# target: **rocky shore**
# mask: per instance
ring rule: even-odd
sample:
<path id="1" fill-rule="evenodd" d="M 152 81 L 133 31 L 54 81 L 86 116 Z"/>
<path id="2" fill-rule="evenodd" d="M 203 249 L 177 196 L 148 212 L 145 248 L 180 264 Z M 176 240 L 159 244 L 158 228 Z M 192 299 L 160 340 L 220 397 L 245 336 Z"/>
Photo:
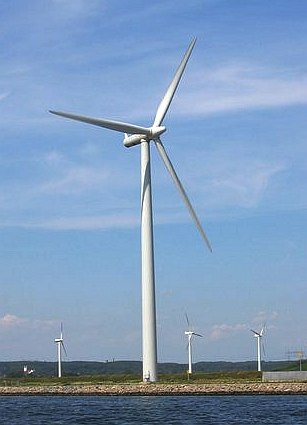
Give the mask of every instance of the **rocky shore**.
<path id="1" fill-rule="evenodd" d="M 307 394 L 307 383 L 256 383 L 227 383 L 197 384 L 166 384 L 160 383 L 142 384 L 123 384 L 75 385 L 57 385 L 35 386 L 6 386 L 0 387 L 0 395 L 65 395 L 69 396 L 74 395 L 107 395 L 111 396 L 128 395 L 142 395 L 146 396 L 169 395 L 264 395 Z"/>

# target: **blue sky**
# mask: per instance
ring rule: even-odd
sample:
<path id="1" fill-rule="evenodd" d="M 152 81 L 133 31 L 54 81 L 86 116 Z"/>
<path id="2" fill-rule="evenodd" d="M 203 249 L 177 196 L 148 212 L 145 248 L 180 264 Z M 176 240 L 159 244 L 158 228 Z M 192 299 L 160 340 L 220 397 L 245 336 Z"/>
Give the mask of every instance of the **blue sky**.
<path id="1" fill-rule="evenodd" d="M 188 2 L 124 0 L 14 0 L 0 4 L 1 35 L 0 88 L 0 334 L 1 360 L 56 360 L 55 342 L 62 320 L 69 360 L 141 359 L 141 323 L 139 199 L 139 147 L 124 149 L 121 134 L 52 116 L 47 111 L 53 109 L 120 120 L 146 126 L 151 125 L 157 107 L 191 39 L 196 36 L 197 42 L 164 124 L 168 130 L 163 136 L 163 142 L 202 222 L 213 247 L 213 254 L 208 253 L 156 152 L 152 149 L 158 337 L 158 361 L 187 362 L 185 315 L 187 311 L 194 330 L 205 335 L 194 343 L 194 360 L 250 360 L 256 358 L 256 341 L 249 330 L 267 323 L 266 360 L 284 359 L 288 350 L 307 350 L 306 318 L 307 274 L 306 251 L 307 103 L 307 3 L 300 0 L 192 0 Z"/>

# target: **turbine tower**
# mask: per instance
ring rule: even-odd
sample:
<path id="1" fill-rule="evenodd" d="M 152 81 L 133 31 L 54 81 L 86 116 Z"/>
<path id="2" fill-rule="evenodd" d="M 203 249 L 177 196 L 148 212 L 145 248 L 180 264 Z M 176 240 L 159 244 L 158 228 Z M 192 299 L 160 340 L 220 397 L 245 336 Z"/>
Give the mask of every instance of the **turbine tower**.
<path id="1" fill-rule="evenodd" d="M 188 343 L 187 347 L 188 351 L 188 373 L 189 375 L 192 374 L 192 339 L 193 335 L 200 337 L 203 337 L 203 335 L 201 335 L 192 331 L 191 329 L 189 320 L 187 314 L 185 314 L 188 326 L 189 331 L 185 331 L 185 335 L 187 335 L 188 339 Z"/>
<path id="2" fill-rule="evenodd" d="M 164 164 L 171 176 L 191 215 L 193 220 L 210 251 L 212 251 L 209 241 L 171 162 L 161 141 L 160 137 L 167 129 L 162 124 L 179 83 L 196 41 L 194 38 L 188 48 L 157 110 L 153 124 L 149 127 L 142 127 L 137 125 L 116 121 L 91 117 L 64 112 L 54 111 L 49 111 L 56 115 L 124 133 L 123 145 L 129 147 L 140 145 L 141 151 L 141 268 L 142 290 L 142 334 L 143 356 L 143 380 L 153 382 L 157 381 L 157 351 L 156 318 L 155 286 L 154 263 L 153 226 L 151 184 L 150 149 L 150 142 L 153 141 Z"/>
<path id="3" fill-rule="evenodd" d="M 263 336 L 265 327 L 263 326 L 259 333 L 251 329 L 251 332 L 253 332 L 255 338 L 257 338 L 257 368 L 258 372 L 261 372 L 261 340 Z"/>
<path id="4" fill-rule="evenodd" d="M 62 376 L 62 370 L 61 366 L 62 360 L 62 347 L 64 351 L 67 356 L 66 350 L 64 345 L 63 334 L 63 325 L 61 322 L 61 327 L 60 338 L 57 338 L 53 341 L 57 344 L 57 348 L 58 366 L 58 377 L 61 378 Z"/>

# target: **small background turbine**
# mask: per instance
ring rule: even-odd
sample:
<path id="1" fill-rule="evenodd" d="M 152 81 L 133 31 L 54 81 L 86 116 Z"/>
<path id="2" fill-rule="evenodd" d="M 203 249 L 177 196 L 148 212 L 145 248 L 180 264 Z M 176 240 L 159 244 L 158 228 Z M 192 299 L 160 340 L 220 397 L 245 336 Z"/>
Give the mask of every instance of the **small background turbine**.
<path id="1" fill-rule="evenodd" d="M 265 325 L 263 325 L 263 326 L 260 331 L 261 332 L 254 331 L 256 330 L 251 329 L 251 332 L 253 332 L 255 338 L 257 338 L 257 368 L 258 372 L 261 372 L 262 368 L 261 367 L 261 348 L 262 348 L 264 352 L 264 348 L 262 342 L 262 338 L 264 334 L 265 329 Z"/>
<path id="2" fill-rule="evenodd" d="M 185 313 L 185 315 L 188 327 L 188 331 L 185 331 L 185 335 L 187 335 L 188 339 L 187 349 L 188 351 L 188 375 L 189 377 L 191 373 L 192 375 L 192 339 L 193 335 L 200 337 L 203 337 L 203 335 L 196 333 L 192 331 L 187 313 Z"/>
<path id="3" fill-rule="evenodd" d="M 67 355 L 67 354 L 64 343 L 63 336 L 63 323 L 61 323 L 60 334 L 60 338 L 57 338 L 53 341 L 57 344 L 57 348 L 58 366 L 58 377 L 61 378 L 62 376 L 62 347 L 66 357 Z"/>

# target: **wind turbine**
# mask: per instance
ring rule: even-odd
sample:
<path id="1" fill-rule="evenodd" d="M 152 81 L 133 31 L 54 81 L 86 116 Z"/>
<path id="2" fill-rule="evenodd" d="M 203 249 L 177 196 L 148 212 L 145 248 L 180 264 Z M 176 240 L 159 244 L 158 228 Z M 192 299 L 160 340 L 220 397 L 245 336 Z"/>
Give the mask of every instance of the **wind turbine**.
<path id="1" fill-rule="evenodd" d="M 191 215 L 193 220 L 210 251 L 212 251 L 209 241 L 171 162 L 161 141 L 160 136 L 166 131 L 166 127 L 162 125 L 164 119 L 196 42 L 193 38 L 164 96 L 157 109 L 152 126 L 147 127 L 116 121 L 73 114 L 65 112 L 49 111 L 56 115 L 124 133 L 123 145 L 127 147 L 141 145 L 141 268 L 142 290 L 142 334 L 143 356 L 143 380 L 153 382 L 157 381 L 157 351 L 156 318 L 155 286 L 154 265 L 153 225 L 151 183 L 150 150 L 150 142 L 153 141 L 164 164 L 171 176 Z"/>
<path id="2" fill-rule="evenodd" d="M 187 314 L 185 314 L 188 326 L 189 331 L 185 331 L 185 335 L 187 335 L 188 339 L 188 346 L 187 344 L 188 352 L 188 373 L 189 375 L 192 374 L 192 339 L 193 335 L 200 337 L 204 337 L 203 336 L 199 334 L 192 331 L 191 328 L 189 320 Z"/>
<path id="3" fill-rule="evenodd" d="M 258 365 L 257 369 L 259 373 L 261 370 L 261 340 L 264 334 L 265 327 L 264 325 L 260 331 L 261 332 L 254 331 L 256 330 L 251 329 L 251 332 L 253 332 L 255 338 L 256 337 L 257 339 L 257 361 Z"/>
<path id="4" fill-rule="evenodd" d="M 67 357 L 67 353 L 64 345 L 63 334 L 63 325 L 61 322 L 61 327 L 60 338 L 56 338 L 54 341 L 57 345 L 58 366 L 58 377 L 61 378 L 62 376 L 62 370 L 61 366 L 62 360 L 62 347 Z"/>

